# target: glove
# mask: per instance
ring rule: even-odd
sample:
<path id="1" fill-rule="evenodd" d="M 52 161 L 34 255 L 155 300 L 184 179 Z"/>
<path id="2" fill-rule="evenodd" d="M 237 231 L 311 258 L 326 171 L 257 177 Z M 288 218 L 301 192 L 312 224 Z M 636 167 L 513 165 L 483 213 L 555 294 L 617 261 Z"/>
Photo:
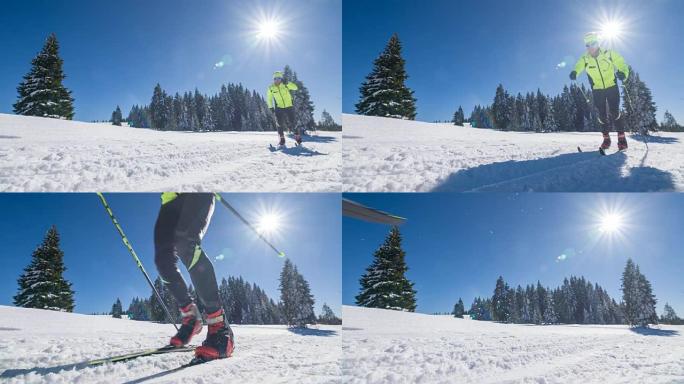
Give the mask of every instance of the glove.
<path id="1" fill-rule="evenodd" d="M 577 72 L 573 70 L 570 74 L 569 76 L 572 81 L 576 80 L 577 76 Z"/>
<path id="2" fill-rule="evenodd" d="M 619 80 L 621 81 L 625 81 L 626 79 L 626 77 L 624 73 L 620 71 L 618 71 L 616 75 Z"/>

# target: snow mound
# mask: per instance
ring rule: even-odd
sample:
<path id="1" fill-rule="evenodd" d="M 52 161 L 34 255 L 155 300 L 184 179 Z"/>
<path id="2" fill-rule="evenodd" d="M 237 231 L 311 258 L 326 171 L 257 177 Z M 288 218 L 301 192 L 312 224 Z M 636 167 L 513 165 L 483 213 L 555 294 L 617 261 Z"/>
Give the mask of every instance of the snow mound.
<path id="1" fill-rule="evenodd" d="M 277 132 L 176 132 L 120 127 L 104 123 L 89 123 L 33 117 L 0 114 L 0 191 L 31 191 L 44 192 L 81 191 L 91 192 L 144 191 L 243 191 L 247 192 L 308 191 L 340 191 L 341 132 L 324 132 L 305 138 L 304 147 L 271 152 L 268 144 L 277 143 Z M 293 147 L 295 142 L 288 139 L 288 146 Z"/>
<path id="2" fill-rule="evenodd" d="M 639 136 L 628 137 L 629 151 L 616 153 L 616 134 L 612 134 L 614 145 L 607 157 L 600 157 L 596 150 L 602 139 L 600 133 L 548 133 L 506 132 L 457 126 L 451 124 L 431 123 L 346 114 L 342 117 L 344 130 L 343 167 L 342 171 L 343 189 L 350 192 L 456 192 L 479 191 L 510 192 L 527 191 L 562 192 L 613 192 L 684 191 L 684 133 L 663 132 L 648 139 L 648 146 Z M 579 146 L 583 153 L 576 151 Z"/>
<path id="3" fill-rule="evenodd" d="M 203 383 L 322 383 L 339 382 L 341 373 L 340 365 L 341 345 L 339 326 L 320 326 L 316 329 L 290 330 L 283 326 L 257 326 L 243 325 L 233 326 L 236 340 L 236 349 L 233 357 L 175 371 L 170 371 L 188 362 L 193 356 L 192 352 L 174 353 L 140 358 L 126 362 L 79 369 L 62 369 L 58 367 L 94 359 L 158 347 L 166 344 L 175 331 L 171 325 L 51 311 L 0 306 L 0 382 L 19 383 L 119 383 L 128 382 Z M 193 344 L 201 343 L 206 335 L 204 331 L 193 339 Z"/>
<path id="4" fill-rule="evenodd" d="M 659 326 L 653 329 L 633 330 L 626 326 L 604 325 L 531 325 L 503 324 L 395 311 L 343 306 L 344 322 L 342 340 L 343 357 L 342 372 L 345 382 L 354 383 L 607 383 L 667 383 L 684 382 L 684 326 Z"/>

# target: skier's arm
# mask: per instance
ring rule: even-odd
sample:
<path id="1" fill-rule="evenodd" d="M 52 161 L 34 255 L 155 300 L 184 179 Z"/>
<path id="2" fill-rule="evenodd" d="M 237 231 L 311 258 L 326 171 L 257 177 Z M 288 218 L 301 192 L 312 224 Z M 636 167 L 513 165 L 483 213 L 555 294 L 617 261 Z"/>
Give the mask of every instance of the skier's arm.
<path id="1" fill-rule="evenodd" d="M 629 68 L 624 59 L 620 54 L 614 51 L 611 51 L 611 56 L 613 64 L 618 71 L 624 74 L 624 78 L 621 78 L 622 81 L 626 81 L 629 76 Z"/>
<path id="2" fill-rule="evenodd" d="M 267 89 L 266 96 L 267 105 L 269 109 L 273 109 L 273 96 L 271 92 L 271 88 L 270 87 Z"/>
<path id="3" fill-rule="evenodd" d="M 583 55 L 576 63 L 573 72 L 571 73 L 571 77 L 573 80 L 577 78 L 585 69 L 586 65 L 586 61 Z"/>
<path id="4" fill-rule="evenodd" d="M 286 85 L 286 86 L 289 90 L 293 90 L 294 91 L 298 90 L 298 89 L 297 85 L 293 82 L 288 82 Z"/>

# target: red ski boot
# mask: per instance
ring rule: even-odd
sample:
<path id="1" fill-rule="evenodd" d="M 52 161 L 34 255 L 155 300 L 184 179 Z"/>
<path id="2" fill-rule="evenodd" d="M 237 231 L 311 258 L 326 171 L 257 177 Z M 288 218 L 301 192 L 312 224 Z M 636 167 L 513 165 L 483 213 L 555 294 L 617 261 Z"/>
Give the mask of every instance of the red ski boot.
<path id="1" fill-rule="evenodd" d="M 213 313 L 207 315 L 208 332 L 207 337 L 201 346 L 195 349 L 196 359 L 204 361 L 227 358 L 232 355 L 234 348 L 234 340 L 233 333 L 230 327 L 224 319 L 224 311 L 221 309 Z"/>
<path id="2" fill-rule="evenodd" d="M 297 134 L 296 136 L 295 134 L 295 140 L 297 144 L 297 145 L 301 145 L 302 141 L 302 139 L 301 135 Z"/>
<path id="3" fill-rule="evenodd" d="M 625 134 L 624 132 L 618 132 L 618 149 L 619 151 L 623 151 L 627 149 L 629 147 L 628 146 Z"/>
<path id="4" fill-rule="evenodd" d="M 201 315 L 195 303 L 191 303 L 184 307 L 180 308 L 182 319 L 182 324 L 176 335 L 171 338 L 170 344 L 176 347 L 180 347 L 188 344 L 193 336 L 199 333 L 202 328 Z"/>
<path id="5" fill-rule="evenodd" d="M 285 146 L 285 138 L 284 136 L 280 136 L 279 146 Z"/>

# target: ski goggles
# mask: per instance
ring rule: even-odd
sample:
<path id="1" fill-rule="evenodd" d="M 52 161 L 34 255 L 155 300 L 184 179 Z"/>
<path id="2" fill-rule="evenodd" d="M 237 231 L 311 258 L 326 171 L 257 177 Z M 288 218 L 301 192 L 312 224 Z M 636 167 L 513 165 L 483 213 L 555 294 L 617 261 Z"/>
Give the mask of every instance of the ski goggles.
<path id="1" fill-rule="evenodd" d="M 585 47 L 590 48 L 597 47 L 599 45 L 598 41 L 592 41 L 594 42 L 590 42 L 584 45 L 587 46 Z"/>
<path id="2" fill-rule="evenodd" d="M 277 81 L 281 81 L 284 79 L 281 77 L 274 77 L 274 79 L 272 80 Z"/>

